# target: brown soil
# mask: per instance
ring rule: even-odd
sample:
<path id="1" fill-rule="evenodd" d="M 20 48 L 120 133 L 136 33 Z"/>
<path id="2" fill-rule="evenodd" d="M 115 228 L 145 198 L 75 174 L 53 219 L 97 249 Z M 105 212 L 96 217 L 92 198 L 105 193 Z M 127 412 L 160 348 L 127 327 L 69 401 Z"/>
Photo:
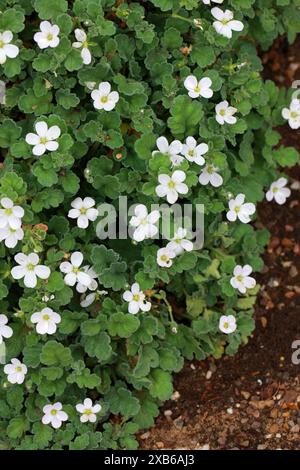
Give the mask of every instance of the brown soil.
<path id="1" fill-rule="evenodd" d="M 292 343 L 300 337 L 300 166 L 288 170 L 294 189 L 288 203 L 282 207 L 274 203 L 264 203 L 260 205 L 258 226 L 268 228 L 271 233 L 271 241 L 265 255 L 265 267 L 259 279 L 262 287 L 256 307 L 256 331 L 248 344 L 233 358 L 225 357 L 218 361 L 211 360 L 188 362 L 175 379 L 175 392 L 171 400 L 165 404 L 155 426 L 149 431 L 140 435 L 140 448 L 146 449 L 212 449 L 300 449 L 300 365 L 292 365 Z M 293 80 L 300 79 L 300 38 L 290 48 L 282 37 L 263 57 L 266 78 L 272 79 L 279 85 L 291 86 Z M 300 131 L 291 131 L 286 125 L 282 130 L 284 145 L 295 146 L 300 151 Z"/>

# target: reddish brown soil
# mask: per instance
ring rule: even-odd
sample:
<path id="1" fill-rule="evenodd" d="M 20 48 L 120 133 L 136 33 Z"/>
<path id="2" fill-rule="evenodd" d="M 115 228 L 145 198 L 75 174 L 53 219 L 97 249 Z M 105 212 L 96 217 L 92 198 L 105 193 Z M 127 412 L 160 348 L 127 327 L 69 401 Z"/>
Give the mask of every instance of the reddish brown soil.
<path id="1" fill-rule="evenodd" d="M 175 379 L 175 392 L 171 400 L 166 403 L 153 428 L 140 436 L 141 449 L 199 449 L 203 448 L 220 449 L 300 449 L 300 367 L 292 364 L 292 344 L 300 335 L 300 166 L 288 170 L 294 189 L 288 203 L 283 208 L 274 203 L 264 203 L 260 205 L 258 226 L 268 228 L 271 233 L 271 241 L 265 255 L 265 268 L 260 277 L 262 288 L 256 307 L 256 330 L 248 344 L 233 358 L 225 357 L 218 361 L 211 360 L 188 363 Z M 300 79 L 300 39 L 290 48 L 284 39 L 280 39 L 271 50 L 263 56 L 266 77 L 275 81 L 280 85 L 291 86 L 293 80 Z M 282 130 L 284 144 L 295 147 L 300 151 L 300 131 L 291 131 L 286 125 Z"/>

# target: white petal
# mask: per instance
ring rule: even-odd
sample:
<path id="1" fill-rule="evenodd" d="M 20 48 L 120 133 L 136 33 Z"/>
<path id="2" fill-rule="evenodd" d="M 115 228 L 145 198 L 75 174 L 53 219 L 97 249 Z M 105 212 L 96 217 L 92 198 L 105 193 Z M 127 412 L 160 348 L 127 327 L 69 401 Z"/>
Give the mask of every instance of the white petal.
<path id="1" fill-rule="evenodd" d="M 54 140 L 58 139 L 61 134 L 61 132 L 60 128 L 56 125 L 52 126 L 48 129 L 46 136 L 48 140 Z"/>
<path id="2" fill-rule="evenodd" d="M 7 57 L 12 58 L 14 58 L 18 56 L 19 52 L 19 48 L 15 45 L 11 44 L 8 44 L 3 47 L 4 51 Z"/>
<path id="3" fill-rule="evenodd" d="M 75 30 L 75 36 L 77 41 L 82 42 L 86 41 L 87 37 L 85 31 L 82 30 L 78 28 L 76 29 Z"/>
<path id="4" fill-rule="evenodd" d="M 13 37 L 13 35 L 11 31 L 5 31 L 2 34 L 2 36 L 1 40 L 6 44 L 10 43 L 12 41 Z"/>
<path id="5" fill-rule="evenodd" d="M 109 82 L 104 82 L 100 83 L 100 84 L 98 88 L 102 96 L 103 95 L 107 95 L 109 94 L 111 90 L 111 86 Z"/>
<path id="6" fill-rule="evenodd" d="M 33 133 L 28 133 L 25 138 L 26 143 L 28 143 L 30 145 L 38 145 L 40 141 L 40 139 L 38 135 Z"/>
<path id="7" fill-rule="evenodd" d="M 46 137 L 48 131 L 48 127 L 46 123 L 47 122 L 42 121 L 35 123 L 35 129 L 38 135 L 38 136 L 42 137 Z"/>
<path id="8" fill-rule="evenodd" d="M 11 271 L 11 274 L 14 279 L 18 280 L 24 277 L 26 272 L 26 269 L 22 266 L 15 266 L 17 267 L 13 267 Z"/>
<path id="9" fill-rule="evenodd" d="M 169 144 L 167 139 L 166 138 L 162 136 L 157 139 L 156 142 L 157 147 L 161 153 L 168 153 L 169 148 Z"/>
<path id="10" fill-rule="evenodd" d="M 33 288 L 35 287 L 37 283 L 37 279 L 35 273 L 32 271 L 29 272 L 27 271 L 24 278 L 24 282 L 25 286 L 29 288 Z"/>
<path id="11" fill-rule="evenodd" d="M 39 265 L 35 267 L 34 271 L 37 276 L 42 279 L 48 279 L 51 273 L 50 268 L 46 266 L 42 265 Z"/>
<path id="12" fill-rule="evenodd" d="M 184 82 L 184 87 L 188 90 L 193 90 L 197 87 L 198 83 L 197 78 L 195 76 L 191 75 L 187 77 Z"/>
<path id="13" fill-rule="evenodd" d="M 81 252 L 77 251 L 73 253 L 71 257 L 71 262 L 73 266 L 78 267 L 82 264 L 83 260 L 83 256 Z"/>
<path id="14" fill-rule="evenodd" d="M 46 150 L 46 148 L 44 144 L 38 144 L 33 147 L 33 155 L 38 156 L 40 156 L 44 154 Z"/>
<path id="15" fill-rule="evenodd" d="M 84 64 L 87 65 L 89 65 L 91 63 L 92 57 L 89 49 L 84 47 L 81 52 L 81 56 Z"/>

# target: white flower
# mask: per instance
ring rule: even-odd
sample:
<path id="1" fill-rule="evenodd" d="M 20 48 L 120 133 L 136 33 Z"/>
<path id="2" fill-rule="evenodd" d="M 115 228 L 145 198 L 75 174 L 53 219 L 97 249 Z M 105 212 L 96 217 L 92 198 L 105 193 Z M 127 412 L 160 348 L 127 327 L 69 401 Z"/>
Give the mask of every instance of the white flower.
<path id="1" fill-rule="evenodd" d="M 103 296 L 108 294 L 108 291 L 102 290 L 101 291 L 97 290 L 97 292 L 93 292 L 85 296 L 85 297 L 83 296 L 81 301 L 80 303 L 81 307 L 85 308 L 89 306 L 94 302 L 97 297 Z"/>
<path id="2" fill-rule="evenodd" d="M 188 194 L 188 186 L 184 183 L 186 176 L 185 172 L 180 170 L 176 170 L 171 176 L 164 174 L 158 175 L 158 180 L 160 184 L 156 188 L 156 194 L 160 197 L 166 197 L 169 204 L 174 204 L 178 198 L 178 194 Z"/>
<path id="3" fill-rule="evenodd" d="M 101 110 L 110 111 L 115 108 L 116 105 L 119 100 L 119 93 L 115 91 L 111 91 L 111 86 L 109 82 L 101 82 L 97 90 L 93 90 L 91 94 L 92 99 L 94 100 L 93 104 L 95 108 Z"/>
<path id="4" fill-rule="evenodd" d="M 133 235 L 133 239 L 138 242 L 142 241 L 148 238 L 153 238 L 158 232 L 158 228 L 156 225 L 160 217 L 160 214 L 158 210 L 153 211 L 149 214 L 145 205 L 140 204 L 135 207 L 135 212 L 134 210 L 135 215 L 130 220 L 130 226 L 135 227 Z"/>
<path id="5" fill-rule="evenodd" d="M 7 378 L 10 383 L 15 384 L 21 384 L 24 382 L 25 376 L 27 373 L 27 369 L 26 365 L 21 363 L 17 358 L 12 358 L 10 364 L 5 365 L 4 370 L 5 374 L 7 374 Z"/>
<path id="6" fill-rule="evenodd" d="M 202 0 L 203 3 L 208 5 L 212 4 L 210 3 L 212 2 L 219 4 L 222 4 L 224 0 Z"/>
<path id="7" fill-rule="evenodd" d="M 153 151 L 151 155 L 154 155 L 159 152 L 163 154 L 168 155 L 173 166 L 179 166 L 182 162 L 185 159 L 180 155 L 179 155 L 182 151 L 182 145 L 180 141 L 179 140 L 175 140 L 170 143 L 172 144 L 169 144 L 167 139 L 164 137 L 159 137 L 156 141 L 156 143 L 158 150 Z"/>
<path id="8" fill-rule="evenodd" d="M 177 255 L 179 255 L 185 251 L 189 251 L 188 252 L 193 250 L 193 244 L 190 240 L 186 239 L 187 234 L 187 230 L 181 227 L 179 227 L 171 241 L 167 244 L 166 248 L 173 252 Z"/>
<path id="9" fill-rule="evenodd" d="M 72 209 L 68 212 L 68 217 L 73 219 L 77 219 L 77 227 L 84 229 L 88 227 L 90 221 L 95 221 L 98 216 L 98 210 L 93 207 L 95 204 L 95 200 L 90 197 L 85 197 L 83 200 L 79 197 L 71 202 Z"/>
<path id="10" fill-rule="evenodd" d="M 237 217 L 241 222 L 245 223 L 249 223 L 251 221 L 250 216 L 254 214 L 256 210 L 254 203 L 244 203 L 245 199 L 245 194 L 239 194 L 236 198 L 229 201 L 229 210 L 226 215 L 228 220 L 232 222 L 237 221 Z"/>
<path id="11" fill-rule="evenodd" d="M 96 293 L 94 292 L 91 293 L 85 296 L 83 296 L 82 300 L 80 302 L 80 306 L 84 308 L 86 308 L 92 304 L 95 301 L 96 297 Z"/>
<path id="12" fill-rule="evenodd" d="M 53 294 L 49 295 L 51 296 L 45 295 L 43 296 L 42 299 L 43 302 L 48 302 L 54 299 L 55 299 L 55 295 Z"/>
<path id="13" fill-rule="evenodd" d="M 0 80 L 0 103 L 1 105 L 5 105 L 6 103 L 6 85 L 4 81 Z"/>
<path id="14" fill-rule="evenodd" d="M 88 82 L 85 82 L 86 87 L 91 91 L 93 91 L 96 86 L 96 82 L 90 81 L 86 81 Z"/>
<path id="15" fill-rule="evenodd" d="M 74 286 L 77 282 L 84 285 L 88 287 L 91 282 L 91 277 L 86 273 L 85 273 L 83 268 L 79 269 L 83 261 L 83 256 L 81 252 L 76 251 L 71 255 L 70 262 L 61 262 L 60 267 L 61 272 L 65 273 L 66 275 L 64 279 L 65 283 L 70 286 Z"/>
<path id="16" fill-rule="evenodd" d="M 217 121 L 220 125 L 224 125 L 226 123 L 232 125 L 236 123 L 237 119 L 234 115 L 238 110 L 235 108 L 229 105 L 228 101 L 224 101 L 215 106 L 216 115 L 216 119 Z"/>
<path id="17" fill-rule="evenodd" d="M 223 180 L 222 176 L 218 174 L 219 169 L 213 165 L 210 164 L 205 166 L 199 176 L 199 181 L 201 185 L 206 185 L 210 183 L 213 187 L 218 187 L 222 185 L 223 184 Z"/>
<path id="18" fill-rule="evenodd" d="M 220 331 L 226 334 L 230 334 L 236 331 L 237 327 L 236 320 L 234 316 L 232 315 L 227 315 L 229 316 L 222 315 L 219 321 L 219 327 Z"/>
<path id="19" fill-rule="evenodd" d="M 0 314 L 0 344 L 4 343 L 3 342 L 3 338 L 9 339 L 13 334 L 13 331 L 11 327 L 7 326 L 8 320 L 8 319 L 5 314 Z"/>
<path id="20" fill-rule="evenodd" d="M 213 91 L 211 90 L 212 82 L 210 78 L 206 77 L 202 78 L 199 82 L 196 77 L 192 75 L 191 75 L 186 78 L 184 82 L 184 86 L 188 91 L 188 95 L 192 98 L 197 98 L 201 96 L 205 98 L 211 98 L 213 95 Z"/>
<path id="21" fill-rule="evenodd" d="M 77 292 L 81 293 L 85 293 L 88 289 L 92 291 L 94 291 L 97 289 L 98 285 L 97 281 L 96 280 L 98 276 L 97 275 L 95 271 L 89 266 L 87 265 L 83 267 L 83 272 L 87 274 L 90 278 L 90 284 L 87 286 L 79 282 L 77 283 L 76 288 Z"/>
<path id="22" fill-rule="evenodd" d="M 289 126 L 293 129 L 299 129 L 300 125 L 300 100 L 298 99 L 293 99 L 290 104 L 290 108 L 284 108 L 282 111 L 282 115 L 284 119 L 288 120 Z"/>
<path id="23" fill-rule="evenodd" d="M 90 64 L 92 59 L 90 51 L 88 47 L 87 35 L 86 34 L 83 30 L 77 28 L 76 30 L 75 28 L 75 36 L 77 41 L 72 43 L 72 47 L 77 48 L 82 48 L 81 53 L 81 57 L 83 61 L 84 64 L 86 65 Z"/>
<path id="24" fill-rule="evenodd" d="M 43 265 L 39 265 L 39 256 L 35 253 L 30 253 L 28 256 L 23 253 L 19 253 L 14 256 L 15 261 L 20 265 L 12 268 L 11 273 L 12 277 L 17 280 L 24 278 L 24 283 L 26 287 L 30 288 L 34 288 L 37 284 L 37 277 L 41 279 L 48 279 L 51 273 L 49 267 Z"/>
<path id="25" fill-rule="evenodd" d="M 151 303 L 146 301 L 145 300 L 145 295 L 141 290 L 140 292 L 140 287 L 138 283 L 134 283 L 131 287 L 130 291 L 128 290 L 123 293 L 123 299 L 127 302 L 129 303 L 128 308 L 128 312 L 132 314 L 136 314 L 141 310 L 142 312 L 146 312 L 150 310 L 151 308 Z"/>
<path id="26" fill-rule="evenodd" d="M 50 335 L 55 333 L 57 329 L 56 325 L 61 322 L 61 316 L 50 308 L 46 307 L 41 310 L 40 312 L 36 312 L 31 315 L 31 322 L 36 325 L 36 332 L 41 335 L 46 334 Z"/>
<path id="27" fill-rule="evenodd" d="M 59 137 L 61 133 L 60 129 L 57 125 L 52 126 L 48 129 L 47 122 L 41 121 L 35 124 L 36 134 L 32 133 L 28 133 L 25 139 L 28 144 L 33 146 L 33 155 L 40 156 L 44 154 L 46 150 L 51 151 L 56 151 L 60 145 L 56 141 Z"/>
<path id="28" fill-rule="evenodd" d="M 212 14 L 217 21 L 213 21 L 213 25 L 218 34 L 228 38 L 232 38 L 232 31 L 242 31 L 244 28 L 244 24 L 240 21 L 234 19 L 234 15 L 232 11 L 228 10 L 222 11 L 219 7 L 214 7 L 211 11 Z"/>
<path id="29" fill-rule="evenodd" d="M 176 253 L 172 250 L 168 249 L 170 248 L 164 247 L 166 248 L 162 248 L 157 251 L 157 264 L 162 267 L 167 267 L 167 268 L 171 267 L 173 263 L 172 259 L 176 257 Z"/>
<path id="30" fill-rule="evenodd" d="M 3 31 L 5 32 L 0 32 L 0 64 L 4 64 L 6 61 L 7 57 L 9 58 L 13 58 L 17 57 L 19 53 L 19 49 L 16 45 L 10 44 L 13 38 L 13 35 L 11 31 Z"/>
<path id="31" fill-rule="evenodd" d="M 238 265 L 234 268 L 233 276 L 230 281 L 231 284 L 233 288 L 238 289 L 238 290 L 241 294 L 245 294 L 247 290 L 247 289 L 251 289 L 255 287 L 256 285 L 256 280 L 249 275 L 252 273 L 252 267 L 249 265 L 242 266 Z"/>
<path id="32" fill-rule="evenodd" d="M 9 248 L 13 248 L 17 245 L 18 241 L 22 240 L 24 236 L 24 232 L 22 228 L 16 229 L 14 229 L 7 225 L 5 228 L 0 228 L 0 241 L 4 240 L 5 246 Z"/>
<path id="33" fill-rule="evenodd" d="M 182 149 L 182 153 L 188 161 L 193 162 L 199 165 L 203 165 L 205 164 L 205 160 L 203 156 L 203 155 L 207 153 L 209 149 L 208 145 L 204 143 L 197 145 L 197 141 L 192 136 L 188 136 L 186 140 L 185 144 L 183 144 Z"/>
<path id="34" fill-rule="evenodd" d="M 272 183 L 270 188 L 268 192 L 266 194 L 266 199 L 271 202 L 274 198 L 279 205 L 281 205 L 285 204 L 287 198 L 291 196 L 291 191 L 290 189 L 285 187 L 287 184 L 287 179 L 283 177 L 281 177 L 276 181 Z"/>
<path id="35" fill-rule="evenodd" d="M 59 39 L 58 34 L 59 36 L 60 29 L 57 25 L 53 25 L 48 21 L 42 21 L 40 24 L 40 32 L 35 33 L 33 39 L 34 37 L 34 40 L 38 45 L 40 49 L 44 49 L 49 47 L 53 48 L 57 47 L 59 43 Z"/>
<path id="36" fill-rule="evenodd" d="M 76 406 L 76 410 L 81 414 L 80 421 L 83 423 L 89 422 L 93 423 L 96 422 L 96 414 L 100 412 L 102 408 L 100 404 L 93 405 L 93 403 L 91 399 L 90 398 L 86 398 L 83 403 L 84 404 L 77 404 Z"/>
<path id="37" fill-rule="evenodd" d="M 14 229 L 19 229 L 21 226 L 21 220 L 24 215 L 24 211 L 22 207 L 18 206 L 14 206 L 13 201 L 9 198 L 3 197 L 0 201 L 2 207 L 0 210 L 0 228 L 4 228 L 8 226 Z"/>
<path id="38" fill-rule="evenodd" d="M 57 429 L 61 427 L 62 423 L 63 422 L 68 420 L 68 416 L 66 412 L 62 411 L 62 404 L 59 402 L 57 402 L 52 405 L 50 404 L 44 406 L 43 409 L 44 417 L 43 415 L 42 422 L 44 424 L 51 424 L 54 429 Z"/>

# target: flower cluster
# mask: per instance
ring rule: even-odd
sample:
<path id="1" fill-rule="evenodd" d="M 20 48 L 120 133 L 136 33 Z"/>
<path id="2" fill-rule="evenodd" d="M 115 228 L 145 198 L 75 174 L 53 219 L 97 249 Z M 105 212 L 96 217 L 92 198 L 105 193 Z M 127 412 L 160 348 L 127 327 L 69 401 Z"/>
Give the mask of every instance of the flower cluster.
<path id="1" fill-rule="evenodd" d="M 24 211 L 22 207 L 15 205 L 10 198 L 5 197 L 0 200 L 1 207 L 0 210 L 0 241 L 4 241 L 5 245 L 9 248 L 14 248 L 20 240 L 22 240 L 24 236 L 24 232 L 22 228 L 22 219 L 24 215 Z"/>
<path id="2" fill-rule="evenodd" d="M 14 1 L 2 0 L 0 24 L 0 108 L 0 144 L 2 151 L 0 187 L 0 356 L 1 420 L 6 431 L 2 446 L 9 449 L 136 449 L 135 433 L 152 425 L 162 403 L 172 395 L 172 374 L 182 368 L 185 359 L 234 354 L 254 331 L 253 306 L 259 289 L 255 274 L 263 268 L 262 252 L 268 243 L 268 233 L 253 222 L 257 205 L 263 198 L 283 205 L 291 195 L 287 178 L 277 167 L 293 166 L 298 160 L 297 150 L 280 145 L 280 135 L 275 129 L 287 120 L 296 130 L 300 124 L 300 108 L 298 98 L 282 110 L 290 95 L 261 77 L 261 62 L 257 56 L 258 42 L 264 51 L 285 27 L 290 39 L 300 27 L 297 22 L 298 12 L 294 0 L 270 1 L 266 10 L 260 1 L 187 0 L 134 2 L 43 0 Z M 121 204 L 125 199 L 129 212 Z"/>

